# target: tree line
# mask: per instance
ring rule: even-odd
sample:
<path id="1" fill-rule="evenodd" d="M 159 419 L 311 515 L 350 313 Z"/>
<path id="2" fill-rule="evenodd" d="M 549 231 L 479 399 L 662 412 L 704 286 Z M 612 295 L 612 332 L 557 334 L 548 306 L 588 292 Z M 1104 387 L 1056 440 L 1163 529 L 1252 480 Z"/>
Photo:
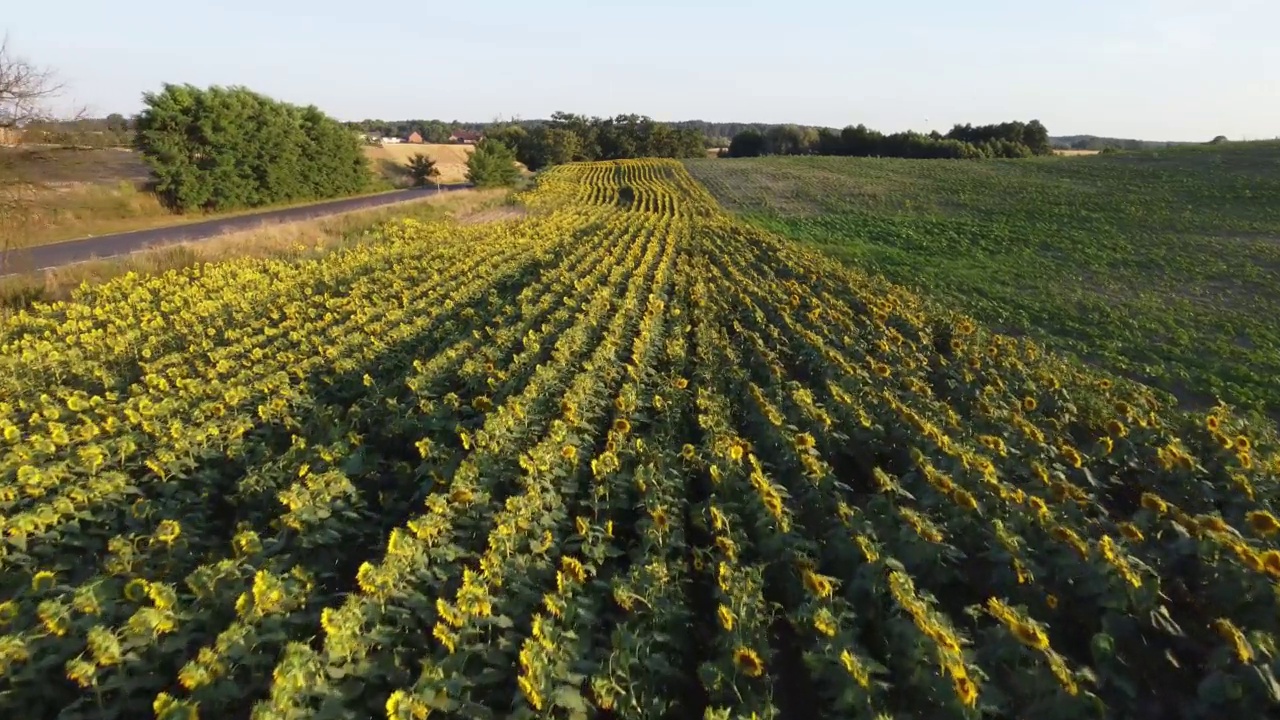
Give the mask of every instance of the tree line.
<path id="1" fill-rule="evenodd" d="M 646 157 L 684 158 L 705 156 L 706 147 L 703 134 L 693 128 L 679 128 L 670 123 L 661 122 L 644 115 L 624 114 L 611 117 L 595 117 L 556 111 L 549 120 L 532 123 L 511 123 L 486 129 L 486 137 L 504 144 L 513 149 L 518 160 L 532 170 L 575 161 L 613 160 Z"/>
<path id="2" fill-rule="evenodd" d="M 447 143 L 452 134 L 461 130 L 476 132 L 482 132 L 493 123 L 483 123 L 416 119 L 393 121 L 372 119 L 343 123 L 350 129 L 363 133 L 385 137 L 393 137 L 406 138 L 416 131 L 426 143 Z"/>
<path id="3" fill-rule="evenodd" d="M 367 189 L 371 181 L 369 166 L 354 133 L 313 106 L 302 107 L 280 102 L 242 87 L 200 89 L 191 85 L 166 84 L 161 92 L 144 93 L 144 111 L 135 118 L 135 145 L 156 177 L 155 190 L 162 200 L 177 210 L 226 210 L 351 195 Z"/>
<path id="4" fill-rule="evenodd" d="M 1087 135 L 1053 137 L 1054 146 L 1065 149 L 1102 151 L 1107 150 L 1141 150 L 1166 149 L 1195 143 L 1181 142 L 1149 141 L 1137 139 L 1111 138 Z"/>
<path id="5" fill-rule="evenodd" d="M 849 126 L 839 131 L 828 128 L 810 128 L 793 125 L 771 126 L 764 130 L 748 129 L 736 134 L 729 144 L 727 155 L 731 157 L 748 157 L 764 155 L 797 155 L 801 154 L 919 158 L 942 158 L 961 159 L 984 158 L 1015 158 L 1053 154 L 1047 128 L 1036 119 L 1026 123 L 1019 121 L 977 126 L 957 124 L 945 135 L 936 131 L 927 134 L 911 131 L 885 134 L 862 125 Z"/>

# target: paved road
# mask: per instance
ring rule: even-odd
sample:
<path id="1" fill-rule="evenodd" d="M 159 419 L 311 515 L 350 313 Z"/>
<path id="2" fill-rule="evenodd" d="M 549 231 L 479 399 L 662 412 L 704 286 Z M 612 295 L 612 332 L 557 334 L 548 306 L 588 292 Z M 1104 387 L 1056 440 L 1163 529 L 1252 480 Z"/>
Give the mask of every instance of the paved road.
<path id="1" fill-rule="evenodd" d="M 5 257 L 0 257 L 0 276 L 67 265 L 94 259 L 127 254 L 143 249 L 176 243 L 203 240 L 227 233 L 252 229 L 263 225 L 301 221 L 356 210 L 416 200 L 437 193 L 436 188 L 416 188 L 378 195 L 329 201 L 298 207 L 274 210 L 222 219 L 196 222 L 188 224 L 100 236 L 13 250 Z M 460 189 L 466 186 L 450 186 L 441 188 L 440 193 Z"/>

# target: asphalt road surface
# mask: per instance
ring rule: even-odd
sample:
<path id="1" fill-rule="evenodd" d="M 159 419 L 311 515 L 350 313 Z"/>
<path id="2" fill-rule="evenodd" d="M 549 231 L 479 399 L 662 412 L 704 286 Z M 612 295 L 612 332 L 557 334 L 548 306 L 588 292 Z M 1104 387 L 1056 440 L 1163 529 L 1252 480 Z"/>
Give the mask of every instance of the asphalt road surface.
<path id="1" fill-rule="evenodd" d="M 233 232 L 255 229 L 264 225 L 302 221 L 357 210 L 406 202 L 442 192 L 462 189 L 466 186 L 447 186 L 438 191 L 434 188 L 415 188 L 371 196 L 342 199 L 221 219 L 93 237 L 12 250 L 0 260 L 0 276 L 63 266 L 94 259 L 123 255 L 145 249 L 177 243 L 202 240 Z"/>

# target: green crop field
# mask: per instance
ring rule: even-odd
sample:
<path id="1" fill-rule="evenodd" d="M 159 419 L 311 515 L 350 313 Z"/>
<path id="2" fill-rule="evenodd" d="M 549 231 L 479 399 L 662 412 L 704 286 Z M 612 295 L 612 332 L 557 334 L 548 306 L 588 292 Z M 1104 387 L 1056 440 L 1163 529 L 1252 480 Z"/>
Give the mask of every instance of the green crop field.
<path id="1" fill-rule="evenodd" d="M 865 158 L 805 157 L 689 161 L 686 167 L 727 206 L 766 228 L 809 243 L 969 313 L 1009 334 L 1030 334 L 1052 346 L 1172 393 L 1191 408 L 1223 401 L 1276 415 L 1280 410 L 1280 266 L 1280 143 L 1248 143 L 1077 158 L 952 162 Z"/>

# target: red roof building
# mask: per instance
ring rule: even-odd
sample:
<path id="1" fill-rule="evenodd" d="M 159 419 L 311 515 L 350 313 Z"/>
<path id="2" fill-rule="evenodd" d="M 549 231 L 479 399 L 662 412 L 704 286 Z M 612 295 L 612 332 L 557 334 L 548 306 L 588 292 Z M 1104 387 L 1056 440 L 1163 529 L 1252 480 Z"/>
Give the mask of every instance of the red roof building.
<path id="1" fill-rule="evenodd" d="M 458 130 L 451 134 L 449 140 L 454 143 L 469 144 L 476 144 L 483 136 L 481 133 L 472 131 L 462 130 Z"/>

